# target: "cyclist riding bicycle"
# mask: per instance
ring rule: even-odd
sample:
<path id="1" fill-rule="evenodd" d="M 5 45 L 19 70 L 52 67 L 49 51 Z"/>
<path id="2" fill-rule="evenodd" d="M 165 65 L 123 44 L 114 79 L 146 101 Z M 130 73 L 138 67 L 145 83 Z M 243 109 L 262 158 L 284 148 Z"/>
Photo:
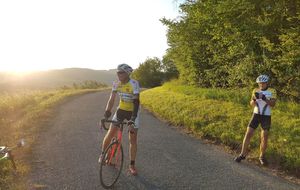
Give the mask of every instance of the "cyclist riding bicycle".
<path id="1" fill-rule="evenodd" d="M 126 119 L 128 122 L 129 132 L 130 130 L 129 137 L 130 144 L 129 148 L 130 156 L 130 161 L 129 172 L 133 175 L 137 175 L 137 171 L 135 167 L 135 162 L 137 151 L 137 134 L 139 126 L 139 104 L 140 106 L 139 97 L 140 89 L 138 81 L 131 79 L 130 76 L 133 70 L 129 65 L 125 64 L 120 64 L 117 68 L 117 72 L 118 80 L 113 83 L 112 91 L 105 110 L 104 116 L 107 120 L 111 115 L 111 110 L 112 110 L 117 93 L 119 94 L 120 100 L 118 108 L 113 117 L 112 121 L 122 122 Z M 102 146 L 102 152 L 99 158 L 99 164 L 103 153 L 111 141 L 113 137 L 115 137 L 118 129 L 116 124 L 111 123 L 108 131 L 104 138 Z"/>
<path id="2" fill-rule="evenodd" d="M 254 89 L 252 95 L 251 102 L 250 100 L 250 105 L 254 107 L 253 114 L 252 118 L 249 123 L 247 129 L 243 142 L 242 149 L 240 155 L 234 159 L 237 162 L 241 162 L 241 160 L 245 159 L 247 154 L 247 149 L 249 145 L 251 137 L 253 136 L 255 130 L 258 126 L 260 124 L 262 128 L 261 135 L 260 153 L 259 160 L 262 165 L 267 165 L 267 161 L 265 157 L 266 148 L 267 148 L 268 135 L 271 125 L 271 107 L 274 107 L 276 102 L 276 94 L 275 90 L 269 87 L 269 77 L 266 75 L 260 75 L 256 80 L 259 86 L 259 88 Z"/>

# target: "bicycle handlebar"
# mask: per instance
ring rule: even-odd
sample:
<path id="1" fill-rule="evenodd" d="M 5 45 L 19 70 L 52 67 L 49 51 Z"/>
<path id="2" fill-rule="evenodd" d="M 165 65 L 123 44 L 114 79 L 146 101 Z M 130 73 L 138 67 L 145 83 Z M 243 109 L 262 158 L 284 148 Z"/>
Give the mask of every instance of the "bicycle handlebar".
<path id="1" fill-rule="evenodd" d="M 101 119 L 101 126 L 103 129 L 108 130 L 108 128 L 109 127 L 105 126 L 105 122 L 110 123 L 112 123 L 118 125 L 125 125 L 129 123 L 127 122 L 120 122 L 118 121 L 110 120 L 103 118 L 105 119 Z"/>

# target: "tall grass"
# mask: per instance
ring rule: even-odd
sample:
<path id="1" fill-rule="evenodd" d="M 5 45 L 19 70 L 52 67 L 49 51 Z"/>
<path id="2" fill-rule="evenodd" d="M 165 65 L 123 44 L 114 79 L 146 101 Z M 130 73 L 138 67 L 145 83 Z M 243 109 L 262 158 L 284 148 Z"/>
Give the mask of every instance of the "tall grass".
<path id="1" fill-rule="evenodd" d="M 19 91 L 12 93 L 4 93 L 0 94 L 0 145 L 13 145 L 21 138 L 25 138 L 27 142 L 27 148 L 23 148 L 15 151 L 17 167 L 17 175 L 15 175 L 9 162 L 0 162 L 0 189 L 28 189 L 24 186 L 25 180 L 23 180 L 31 167 L 23 161 L 26 160 L 21 156 L 30 153 L 30 145 L 34 142 L 36 134 L 40 128 L 44 126 L 43 122 L 47 121 L 52 114 L 52 108 L 53 108 L 67 97 L 90 92 L 98 91 L 99 90 L 88 89 L 84 90 L 80 89 L 69 89 L 67 90 L 37 91 Z"/>
<path id="2" fill-rule="evenodd" d="M 249 104 L 251 93 L 251 89 L 226 90 L 222 89 L 209 89 L 197 88 L 189 86 L 175 85 L 172 83 L 166 83 L 165 85 L 142 92 L 141 97 L 141 101 L 144 106 L 161 117 L 177 125 L 183 126 L 191 130 L 195 133 L 202 137 L 211 139 L 224 144 L 234 149 L 240 149 L 241 144 L 249 121 L 252 113 L 252 108 Z M 300 108 L 299 104 L 291 102 L 284 102 L 278 101 L 272 113 L 272 125 L 269 140 L 269 146 L 267 150 L 267 155 L 270 160 L 271 164 L 278 166 L 282 169 L 291 171 L 299 175 L 300 161 Z M 258 156 L 260 140 L 259 134 L 256 131 L 256 135 L 252 138 L 250 146 L 252 151 L 249 156 L 251 159 Z"/>

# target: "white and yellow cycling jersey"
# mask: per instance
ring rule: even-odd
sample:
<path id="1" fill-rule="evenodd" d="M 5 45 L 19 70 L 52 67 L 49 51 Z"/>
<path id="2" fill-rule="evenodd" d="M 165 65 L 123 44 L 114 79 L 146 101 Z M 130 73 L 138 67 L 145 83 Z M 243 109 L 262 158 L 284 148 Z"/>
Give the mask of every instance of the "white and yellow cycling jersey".
<path id="1" fill-rule="evenodd" d="M 139 82 L 133 79 L 130 79 L 127 84 L 123 84 L 119 81 L 115 81 L 113 84 L 112 91 L 118 93 L 120 97 L 120 101 L 119 106 L 118 108 L 126 111 L 133 111 L 133 101 L 140 92 Z"/>
<path id="2" fill-rule="evenodd" d="M 266 115 L 270 116 L 271 114 L 271 108 L 264 100 L 260 99 L 256 99 L 256 106 L 254 108 L 253 113 L 262 115 Z M 255 88 L 252 93 L 252 97 L 255 97 L 255 93 L 261 93 L 265 95 L 268 100 L 272 99 L 276 99 L 277 97 L 275 89 L 269 88 L 265 89 L 267 90 L 262 90 L 258 88 Z"/>

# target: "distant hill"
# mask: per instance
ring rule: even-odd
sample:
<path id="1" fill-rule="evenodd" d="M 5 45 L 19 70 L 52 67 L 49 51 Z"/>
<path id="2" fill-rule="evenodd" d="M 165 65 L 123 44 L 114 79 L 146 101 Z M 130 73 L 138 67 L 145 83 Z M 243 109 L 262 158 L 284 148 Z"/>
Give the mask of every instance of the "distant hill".
<path id="1" fill-rule="evenodd" d="M 0 72 L 0 90 L 28 89 L 50 89 L 57 88 L 61 87 L 65 85 L 71 85 L 74 83 L 80 83 L 89 80 L 100 82 L 108 85 L 112 85 L 112 81 L 116 79 L 116 70 L 96 70 L 81 68 L 69 68 L 65 69 L 35 72 L 28 74 L 18 76 L 16 74 Z"/>

